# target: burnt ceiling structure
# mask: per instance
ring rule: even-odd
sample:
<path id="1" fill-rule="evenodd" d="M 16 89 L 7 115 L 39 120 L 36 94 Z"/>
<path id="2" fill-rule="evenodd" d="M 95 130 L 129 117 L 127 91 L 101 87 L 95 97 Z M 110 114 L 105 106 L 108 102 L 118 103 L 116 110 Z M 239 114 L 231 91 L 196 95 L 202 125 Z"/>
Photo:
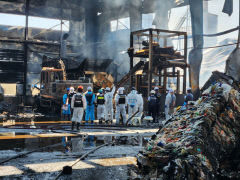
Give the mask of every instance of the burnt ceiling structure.
<path id="1" fill-rule="evenodd" d="M 25 27 L 14 27 L 0 26 L 0 55 L 2 50 L 5 50 L 2 54 L 6 55 L 5 49 L 18 50 L 22 58 L 18 63 L 23 67 L 20 73 L 23 78 L 21 81 L 25 88 L 24 95 L 31 95 L 29 90 L 31 85 L 37 81 L 41 68 L 38 68 L 37 64 L 41 67 L 43 54 L 56 57 L 67 56 L 77 57 L 77 60 L 82 61 L 85 59 L 113 59 L 113 62 L 106 71 L 114 74 L 116 69 L 118 69 L 118 73 L 125 73 L 129 67 L 128 63 L 117 62 L 123 59 L 128 59 L 124 62 L 129 62 L 127 54 L 120 56 L 119 52 L 126 50 L 129 46 L 129 36 L 130 32 L 142 29 L 142 14 L 155 13 L 156 15 L 153 24 L 160 29 L 164 29 L 168 28 L 168 11 L 172 8 L 181 6 L 190 5 L 192 20 L 192 24 L 194 48 L 190 54 L 190 64 L 193 65 L 192 72 L 197 72 L 192 74 L 191 80 L 194 90 L 198 89 L 199 79 L 199 72 L 202 58 L 203 36 L 203 0 L 90 0 L 0 0 L 0 13 L 6 13 L 26 16 L 26 22 Z M 28 27 L 28 16 L 58 19 L 64 24 L 64 21 L 69 21 L 69 32 L 57 31 L 51 32 L 43 29 L 31 28 Z M 118 32 L 111 32 L 111 21 L 127 17 L 130 19 L 130 27 Z M 0 61 L 3 60 L 12 64 L 11 57 L 1 57 Z M 0 74 L 1 79 L 5 77 L 4 68 L 3 68 Z M 5 71 L 8 73 L 13 73 L 12 77 L 18 77 L 14 71 Z M 68 33 L 66 41 L 62 38 L 65 33 Z M 22 78 L 14 78 L 10 82 L 18 81 Z M 60 46 L 66 46 L 66 48 L 60 48 Z M 59 53 L 60 50 L 67 53 Z M 121 63 L 122 67 L 117 68 Z"/>

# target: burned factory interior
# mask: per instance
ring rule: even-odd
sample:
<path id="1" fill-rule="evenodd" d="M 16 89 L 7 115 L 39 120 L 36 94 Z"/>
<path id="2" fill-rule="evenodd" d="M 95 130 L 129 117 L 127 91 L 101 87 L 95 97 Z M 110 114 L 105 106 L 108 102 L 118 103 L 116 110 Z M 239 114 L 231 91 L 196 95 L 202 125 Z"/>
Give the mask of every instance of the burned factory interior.
<path id="1" fill-rule="evenodd" d="M 148 179 L 165 180 L 240 180 L 240 32 L 240 0 L 0 0 L 0 179 L 6 180 L 15 179 L 57 179 L 106 180 L 110 179 L 131 180 Z"/>

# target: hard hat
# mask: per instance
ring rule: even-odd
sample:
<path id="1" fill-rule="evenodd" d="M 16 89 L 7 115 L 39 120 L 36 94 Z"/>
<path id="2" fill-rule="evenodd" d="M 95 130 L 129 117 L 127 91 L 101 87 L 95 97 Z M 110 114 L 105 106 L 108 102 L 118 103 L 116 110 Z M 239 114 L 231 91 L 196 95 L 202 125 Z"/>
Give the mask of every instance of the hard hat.
<path id="1" fill-rule="evenodd" d="M 101 89 L 100 88 L 98 92 L 100 93 L 103 93 L 103 90 Z"/>
<path id="2" fill-rule="evenodd" d="M 191 88 L 187 88 L 187 91 L 191 90 Z"/>
<path id="3" fill-rule="evenodd" d="M 155 94 L 155 91 L 153 90 L 150 91 L 151 94 Z"/>
<path id="4" fill-rule="evenodd" d="M 78 86 L 78 89 L 83 89 L 83 86 Z"/>
<path id="5" fill-rule="evenodd" d="M 92 88 L 89 86 L 87 89 L 87 91 L 92 91 Z"/>
<path id="6" fill-rule="evenodd" d="M 74 91 L 74 87 L 70 87 L 70 92 L 73 93 Z"/>
<path id="7" fill-rule="evenodd" d="M 123 88 L 121 86 L 118 90 L 119 95 L 120 94 L 123 94 Z"/>
<path id="8" fill-rule="evenodd" d="M 70 88 L 67 88 L 67 91 L 70 91 Z"/>
<path id="9" fill-rule="evenodd" d="M 107 86 L 105 90 L 107 91 L 110 91 L 110 88 L 108 87 Z"/>
<path id="10" fill-rule="evenodd" d="M 159 88 L 157 87 L 155 87 L 154 90 L 159 90 Z"/>
<path id="11" fill-rule="evenodd" d="M 172 93 L 174 92 L 173 89 L 169 89 L 169 92 Z"/>

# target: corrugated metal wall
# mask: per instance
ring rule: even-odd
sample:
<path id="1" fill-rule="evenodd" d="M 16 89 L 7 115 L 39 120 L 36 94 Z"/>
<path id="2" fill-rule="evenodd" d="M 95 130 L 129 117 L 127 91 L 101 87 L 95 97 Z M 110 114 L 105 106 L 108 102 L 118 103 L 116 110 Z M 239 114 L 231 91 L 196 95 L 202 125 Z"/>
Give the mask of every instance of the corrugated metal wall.
<path id="1" fill-rule="evenodd" d="M 24 51 L 22 50 L 4 49 L 0 49 L 0 83 L 14 83 L 19 82 L 17 81 L 23 82 L 24 72 Z"/>

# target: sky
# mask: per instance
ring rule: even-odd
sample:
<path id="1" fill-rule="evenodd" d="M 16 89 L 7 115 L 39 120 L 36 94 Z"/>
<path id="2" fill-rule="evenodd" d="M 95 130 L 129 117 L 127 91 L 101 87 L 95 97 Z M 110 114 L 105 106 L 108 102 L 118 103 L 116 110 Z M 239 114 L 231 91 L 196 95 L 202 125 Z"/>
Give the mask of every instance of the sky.
<path id="1" fill-rule="evenodd" d="M 42 28 L 47 29 L 51 28 L 55 30 L 59 30 L 61 29 L 60 24 L 60 20 L 56 19 L 50 19 L 46 18 L 34 17 L 30 16 L 29 19 L 29 27 Z M 0 23 L 1 25 L 18 26 L 25 26 L 25 16 L 21 15 L 17 15 L 0 13 Z M 68 21 L 64 21 L 63 30 L 67 31 L 69 28 L 69 23 Z M 53 27 L 55 28 L 52 28 Z"/>

